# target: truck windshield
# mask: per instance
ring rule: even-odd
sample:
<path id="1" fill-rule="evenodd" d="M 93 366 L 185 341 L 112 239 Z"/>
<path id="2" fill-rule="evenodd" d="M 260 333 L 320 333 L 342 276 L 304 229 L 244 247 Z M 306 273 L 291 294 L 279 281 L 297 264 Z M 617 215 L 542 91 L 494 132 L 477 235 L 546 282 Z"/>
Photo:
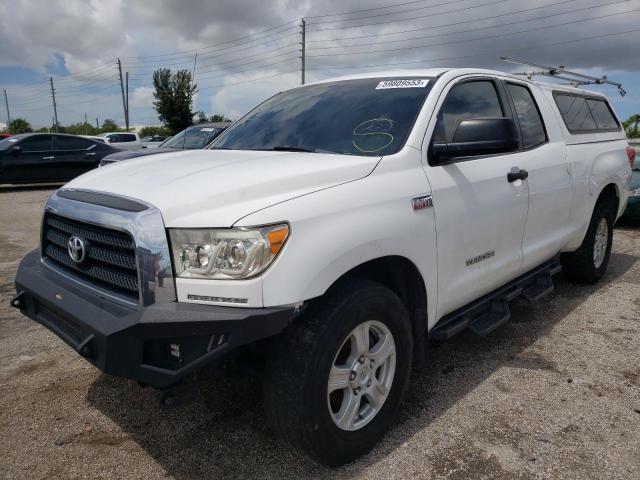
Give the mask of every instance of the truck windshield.
<path id="1" fill-rule="evenodd" d="M 277 94 L 251 111 L 225 131 L 212 145 L 213 149 L 303 151 L 327 153 L 376 156 L 394 154 L 402 148 L 420 109 L 433 84 L 430 78 L 370 78 L 320 84 L 301 87 Z"/>

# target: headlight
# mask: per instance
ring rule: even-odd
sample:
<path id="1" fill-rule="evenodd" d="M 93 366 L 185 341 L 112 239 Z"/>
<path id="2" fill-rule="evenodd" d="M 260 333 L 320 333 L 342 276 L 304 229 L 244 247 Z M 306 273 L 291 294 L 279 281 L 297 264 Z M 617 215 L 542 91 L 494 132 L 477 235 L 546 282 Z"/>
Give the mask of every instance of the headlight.
<path id="1" fill-rule="evenodd" d="M 169 229 L 173 259 L 177 277 L 185 278 L 218 279 L 243 279 L 258 275 L 273 261 L 283 246 L 289 234 L 288 224 L 252 228 L 208 229 Z"/>

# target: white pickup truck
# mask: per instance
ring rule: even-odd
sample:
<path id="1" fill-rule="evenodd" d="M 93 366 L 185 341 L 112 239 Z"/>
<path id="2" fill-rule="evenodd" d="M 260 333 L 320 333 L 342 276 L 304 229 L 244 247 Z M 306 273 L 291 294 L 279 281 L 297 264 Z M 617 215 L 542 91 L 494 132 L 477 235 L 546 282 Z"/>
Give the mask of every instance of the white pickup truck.
<path id="1" fill-rule="evenodd" d="M 553 289 L 552 276 L 562 268 L 569 279 L 594 284 L 605 274 L 611 249 L 613 225 L 625 208 L 631 171 L 624 131 L 604 96 L 574 88 L 540 84 L 500 72 L 475 69 L 430 69 L 349 76 L 299 87 L 275 95 L 229 127 L 208 150 L 171 153 L 108 166 L 83 175 L 52 194 L 45 207 L 40 248 L 24 257 L 17 273 L 14 306 L 58 335 L 101 370 L 162 389 L 175 388 L 204 366 L 232 352 L 252 349 L 265 354 L 265 406 L 274 429 L 295 448 L 328 465 L 347 463 L 372 448 L 394 421 L 413 367 L 429 367 L 428 341 L 447 338 L 467 327 L 482 336 L 509 319 L 508 301 L 520 296 L 533 301 Z"/>

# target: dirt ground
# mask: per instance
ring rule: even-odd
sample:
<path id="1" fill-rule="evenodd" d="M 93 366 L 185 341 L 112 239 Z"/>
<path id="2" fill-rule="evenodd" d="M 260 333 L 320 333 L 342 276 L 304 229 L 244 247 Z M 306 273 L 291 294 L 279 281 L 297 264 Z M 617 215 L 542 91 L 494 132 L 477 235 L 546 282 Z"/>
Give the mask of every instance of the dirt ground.
<path id="1" fill-rule="evenodd" d="M 640 225 L 625 225 L 616 229 L 609 271 L 602 283 L 591 287 L 571 285 L 559 274 L 554 292 L 540 303 L 512 303 L 512 321 L 483 339 L 464 333 L 448 342 L 431 345 L 430 367 L 415 373 L 397 424 L 372 453 L 344 468 L 329 470 L 290 452 L 275 438 L 266 425 L 256 380 L 242 373 L 237 376 L 234 389 L 214 375 L 205 384 L 202 398 L 188 407 L 161 409 L 155 392 L 131 382 L 103 375 L 47 330 L 19 314 L 7 304 L 14 291 L 13 281 L 20 257 L 37 246 L 42 207 L 52 188 L 5 188 L 0 191 L 0 478 L 49 478 L 184 479 L 313 478 L 368 479 L 443 478 L 458 479 L 505 478 L 640 479 Z"/>

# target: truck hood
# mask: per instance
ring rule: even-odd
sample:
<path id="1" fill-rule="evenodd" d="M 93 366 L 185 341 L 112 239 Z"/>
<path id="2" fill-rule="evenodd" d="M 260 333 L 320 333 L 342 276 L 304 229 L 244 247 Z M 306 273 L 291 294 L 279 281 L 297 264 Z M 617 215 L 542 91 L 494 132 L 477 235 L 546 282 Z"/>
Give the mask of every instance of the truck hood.
<path id="1" fill-rule="evenodd" d="M 316 153 L 219 150 L 190 150 L 143 157 L 133 162 L 117 162 L 85 174 L 68 183 L 65 188 L 105 192 L 141 200 L 159 208 L 167 227 L 229 227 L 246 215 L 292 198 L 365 177 L 374 169 L 381 157 L 374 157 Z"/>

